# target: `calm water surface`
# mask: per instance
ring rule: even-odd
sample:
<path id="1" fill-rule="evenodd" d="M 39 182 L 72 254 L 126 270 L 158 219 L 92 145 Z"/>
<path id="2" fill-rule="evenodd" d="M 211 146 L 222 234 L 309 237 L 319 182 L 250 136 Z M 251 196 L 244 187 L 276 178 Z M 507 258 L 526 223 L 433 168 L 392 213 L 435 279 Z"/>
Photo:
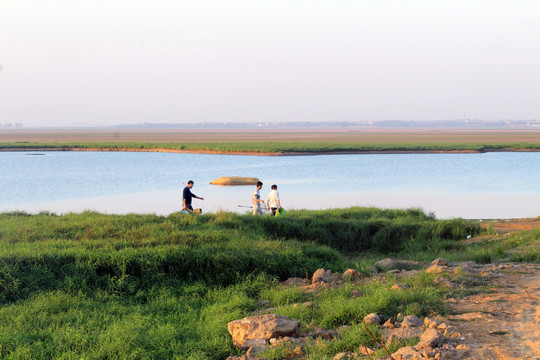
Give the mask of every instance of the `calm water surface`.
<path id="1" fill-rule="evenodd" d="M 106 152 L 46 152 L 39 154 L 21 152 L 0 152 L 0 211 L 21 210 L 34 213 L 45 210 L 60 213 L 93 210 L 108 213 L 145 213 L 168 214 L 181 208 L 181 191 L 188 179 L 195 180 L 194 193 L 205 198 L 205 201 L 194 200 L 194 207 L 202 207 L 205 212 L 214 212 L 219 210 L 246 211 L 241 205 L 249 206 L 253 186 L 227 187 L 209 185 L 210 181 L 221 176 L 250 176 L 260 178 L 264 183 L 262 194 L 265 198 L 272 183 L 277 184 L 284 207 L 316 209 L 352 206 L 373 206 L 395 208 L 420 207 L 441 217 L 492 218 L 531 217 L 540 215 L 540 153 L 434 154 L 373 154 L 271 157 L 197 154 Z"/>

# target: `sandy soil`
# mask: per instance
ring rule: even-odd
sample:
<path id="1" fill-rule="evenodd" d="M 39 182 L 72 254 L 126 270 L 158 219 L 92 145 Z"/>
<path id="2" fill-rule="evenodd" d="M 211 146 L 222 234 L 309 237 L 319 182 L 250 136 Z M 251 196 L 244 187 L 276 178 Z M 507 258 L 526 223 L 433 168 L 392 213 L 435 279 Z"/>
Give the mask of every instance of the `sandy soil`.
<path id="1" fill-rule="evenodd" d="M 448 317 L 448 323 L 456 327 L 465 338 L 465 344 L 469 349 L 465 359 L 475 360 L 540 359 L 540 264 L 519 264 L 487 265 L 481 276 L 488 285 L 488 290 L 462 299 L 449 299 L 449 305 L 454 315 Z M 487 236 L 494 240 L 506 236 L 514 231 L 540 229 L 540 217 L 531 218 L 500 220 L 495 221 L 492 226 L 497 234 Z M 484 237 L 476 237 L 470 241 L 478 241 Z"/>
<path id="2" fill-rule="evenodd" d="M 489 291 L 456 300 L 450 298 L 449 303 L 451 309 L 455 315 L 448 316 L 448 324 L 455 326 L 465 339 L 464 343 L 469 349 L 465 359 L 475 360 L 530 359 L 540 360 L 540 264 L 506 264 L 504 265 L 493 265 L 492 271 L 487 271 L 482 273 L 489 286 Z"/>

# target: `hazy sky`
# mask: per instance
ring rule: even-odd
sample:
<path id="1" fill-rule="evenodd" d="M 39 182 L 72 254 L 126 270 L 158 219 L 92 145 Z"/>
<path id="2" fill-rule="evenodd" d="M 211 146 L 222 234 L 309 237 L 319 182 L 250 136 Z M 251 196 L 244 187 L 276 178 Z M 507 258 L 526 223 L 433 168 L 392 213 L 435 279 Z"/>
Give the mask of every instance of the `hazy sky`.
<path id="1" fill-rule="evenodd" d="M 467 118 L 500 119 L 540 119 L 540 0 L 458 0 L 446 1 L 324 0 L 177 0 L 173 1 L 105 0 L 0 0 L 0 123 L 19 122 L 26 126 L 47 125 L 114 124 L 147 122 L 282 121 L 428 120 Z"/>

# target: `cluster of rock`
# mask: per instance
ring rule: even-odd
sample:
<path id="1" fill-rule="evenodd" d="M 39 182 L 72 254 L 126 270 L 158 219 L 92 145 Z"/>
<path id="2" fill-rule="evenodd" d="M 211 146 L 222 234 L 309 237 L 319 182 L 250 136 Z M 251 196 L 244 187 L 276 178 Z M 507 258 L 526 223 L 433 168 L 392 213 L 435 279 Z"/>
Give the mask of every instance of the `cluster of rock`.
<path id="1" fill-rule="evenodd" d="M 396 360 L 408 359 L 412 360 L 429 359 L 458 359 L 465 355 L 467 350 L 466 346 L 462 343 L 464 339 L 458 331 L 453 327 L 447 324 L 441 319 L 425 317 L 423 322 L 416 315 L 402 316 L 400 314 L 395 318 L 390 318 L 382 325 L 383 329 L 382 334 L 387 344 L 409 338 L 419 337 L 420 341 L 417 345 L 403 347 L 391 355 Z M 388 357 L 384 357 L 381 359 L 388 359 Z"/>
<path id="2" fill-rule="evenodd" d="M 404 339 L 419 337 L 420 341 L 417 345 L 403 347 L 391 355 L 394 360 L 409 359 L 459 359 L 466 348 L 462 343 L 463 339 L 459 333 L 441 319 L 426 318 L 422 321 L 414 315 L 388 318 L 377 314 L 369 314 L 363 319 L 366 324 L 382 325 L 382 335 L 387 345 Z M 300 334 L 300 321 L 272 313 L 276 308 L 268 308 L 257 315 L 228 323 L 228 330 L 232 337 L 234 345 L 243 350 L 247 350 L 246 355 L 238 357 L 231 356 L 227 360 L 244 360 L 253 359 L 273 345 L 287 344 L 298 349 L 298 354 L 302 353 L 302 348 L 307 344 L 313 344 L 319 339 L 329 340 L 339 335 L 341 329 L 329 330 L 318 328 L 306 334 Z M 433 280 L 441 286 L 452 288 L 457 287 L 442 275 L 447 274 L 455 274 L 461 271 L 478 273 L 476 264 L 461 263 L 457 266 L 451 266 L 446 259 L 438 258 L 429 265 L 417 262 L 389 259 L 384 259 L 377 263 L 376 267 L 399 275 L 413 275 L 423 269 L 430 274 L 441 274 Z M 336 287 L 348 282 L 361 283 L 366 276 L 353 269 L 349 269 L 342 274 L 334 273 L 330 270 L 318 269 L 313 275 L 311 279 L 291 278 L 284 282 L 283 286 L 295 286 L 307 293 L 323 288 Z M 357 353 L 339 353 L 333 359 L 351 359 L 375 353 L 376 349 L 368 348 L 360 348 Z M 398 283 L 391 288 L 397 291 L 406 291 L 411 285 Z M 310 308 L 317 306 L 311 302 L 294 305 Z M 358 297 L 364 295 L 358 290 L 353 290 L 352 296 Z M 260 305 L 267 306 L 269 302 Z"/>
<path id="3" fill-rule="evenodd" d="M 448 280 L 444 275 L 456 275 L 461 273 L 468 274 L 479 274 L 486 277 L 488 274 L 482 266 L 472 262 L 463 262 L 451 264 L 445 258 L 439 258 L 432 261 L 429 265 L 419 262 L 407 260 L 399 260 L 388 258 L 379 261 L 374 265 L 377 269 L 386 271 L 400 277 L 417 275 L 422 268 L 426 273 L 430 274 L 439 275 L 434 279 L 434 283 L 444 288 L 455 289 L 457 285 Z M 407 284 L 402 284 L 398 283 L 391 288 L 394 290 L 403 290 L 411 287 Z M 495 266 L 489 265 L 489 269 Z"/>
<path id="4" fill-rule="evenodd" d="M 426 317 L 423 322 L 415 315 L 405 316 L 398 315 L 397 317 L 388 319 L 382 326 L 382 334 L 387 345 L 410 338 L 419 337 L 420 341 L 417 345 L 404 347 L 391 355 L 395 360 L 446 359 L 457 359 L 463 356 L 467 350 L 466 346 L 460 343 L 465 339 L 451 326 L 446 324 L 442 320 Z M 227 360 L 243 360 L 256 359 L 259 354 L 267 350 L 269 346 L 274 346 L 280 344 L 286 344 L 300 348 L 309 343 L 313 344 L 318 339 L 330 340 L 338 335 L 341 330 L 325 330 L 319 328 L 307 334 L 300 334 L 300 321 L 275 314 L 265 314 L 246 318 L 230 322 L 228 328 L 235 346 L 247 351 L 246 355 L 238 357 L 231 356 Z M 357 353 L 346 352 L 335 355 L 334 360 L 347 359 L 355 359 L 362 355 L 370 355 L 375 353 L 376 349 L 362 346 Z M 363 321 L 368 324 L 380 324 L 382 317 L 377 314 L 368 314 Z"/>

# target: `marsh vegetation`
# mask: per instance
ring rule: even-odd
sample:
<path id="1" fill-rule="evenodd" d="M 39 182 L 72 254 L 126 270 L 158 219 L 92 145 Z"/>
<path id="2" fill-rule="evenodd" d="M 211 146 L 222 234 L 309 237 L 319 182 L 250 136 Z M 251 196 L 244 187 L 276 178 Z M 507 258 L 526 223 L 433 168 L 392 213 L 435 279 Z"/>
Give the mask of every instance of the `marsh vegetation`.
<path id="1" fill-rule="evenodd" d="M 89 212 L 59 216 L 48 213 L 33 215 L 18 212 L 0 214 L 0 315 L 1 357 L 14 359 L 69 358 L 103 359 L 108 358 L 143 359 L 222 359 L 236 352 L 227 331 L 227 322 L 243 317 L 256 310 L 262 300 L 269 300 L 278 313 L 299 319 L 307 328 L 352 325 L 333 350 L 351 348 L 367 336 L 357 322 L 370 312 L 393 315 L 399 312 L 421 315 L 443 310 L 443 290 L 435 287 L 429 274 L 421 274 L 409 280 L 414 290 L 406 293 L 387 291 L 394 281 L 366 283 L 361 290 L 369 296 L 351 297 L 352 285 L 325 292 L 314 300 L 298 289 L 280 287 L 279 281 L 292 276 L 304 277 L 321 267 L 339 272 L 351 266 L 366 273 L 374 270 L 371 265 L 382 257 L 391 256 L 430 260 L 440 254 L 455 258 L 489 261 L 523 246 L 528 249 L 539 235 L 506 238 L 504 244 L 467 247 L 462 239 L 485 231 L 477 223 L 461 219 L 439 220 L 419 210 L 384 210 L 372 208 L 351 208 L 325 211 L 290 211 L 286 218 L 256 217 L 223 212 L 198 216 L 173 213 L 169 216 L 141 215 L 106 215 Z M 317 308 L 310 312 L 292 305 L 296 302 L 316 300 Z M 333 349 L 313 348 L 311 358 L 322 358 Z M 532 259 L 517 252 L 522 259 Z"/>

